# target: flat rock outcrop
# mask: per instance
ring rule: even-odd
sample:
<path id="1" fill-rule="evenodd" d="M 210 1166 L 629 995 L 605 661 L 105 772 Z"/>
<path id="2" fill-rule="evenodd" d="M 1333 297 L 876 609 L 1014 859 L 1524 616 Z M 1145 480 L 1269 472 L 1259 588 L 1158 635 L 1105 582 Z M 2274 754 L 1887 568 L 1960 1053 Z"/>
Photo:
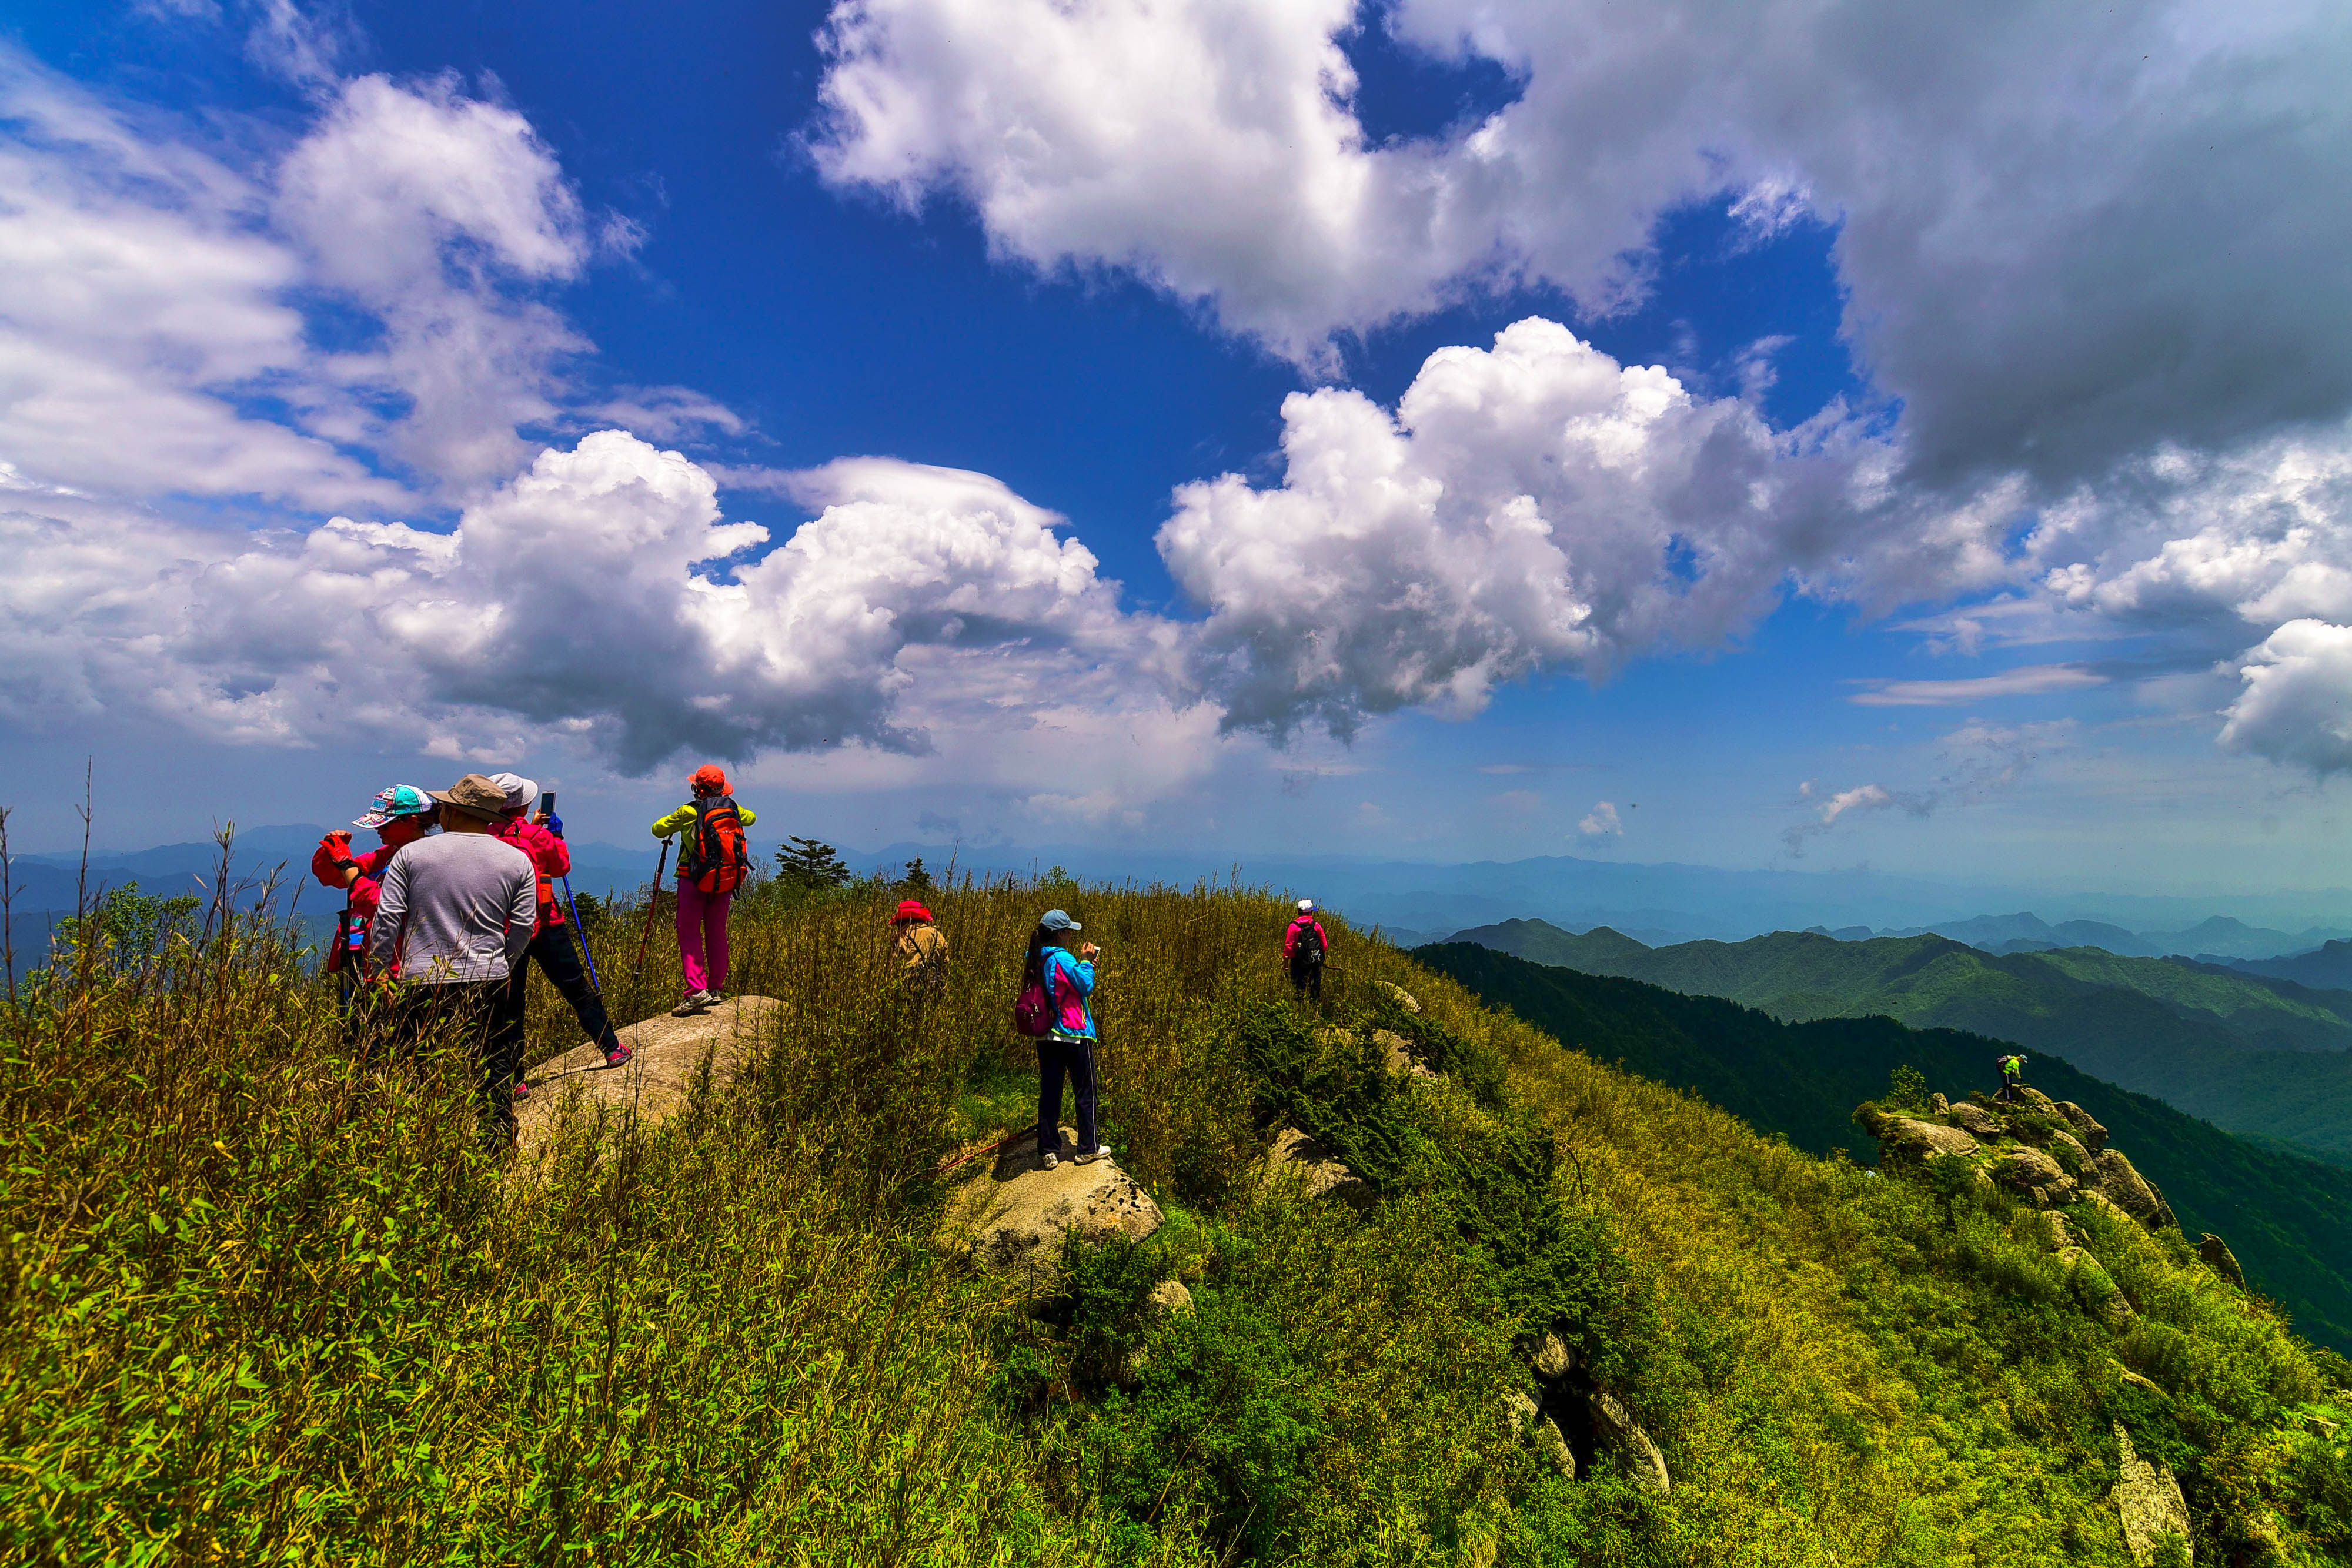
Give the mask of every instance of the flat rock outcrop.
<path id="1" fill-rule="evenodd" d="M 618 1069 L 606 1069 L 602 1052 L 590 1041 L 531 1069 L 524 1075 L 530 1092 L 516 1105 L 519 1140 L 526 1150 L 543 1142 L 567 1103 L 608 1107 L 646 1123 L 662 1122 L 683 1106 L 706 1060 L 720 1080 L 731 1075 L 768 1037 L 778 1003 L 769 997 L 732 997 L 705 1012 L 680 1019 L 665 1013 L 617 1030 L 622 1040 L 633 1048 L 633 1058 Z"/>
<path id="2" fill-rule="evenodd" d="M 1382 1051 L 1385 1068 L 1389 1072 L 1416 1078 L 1432 1078 L 1438 1075 L 1412 1053 L 1411 1042 L 1391 1030 L 1375 1030 L 1370 1036 L 1371 1042 Z"/>
<path id="3" fill-rule="evenodd" d="M 1901 1115 L 1882 1115 L 1875 1118 L 1869 1130 L 1879 1140 L 1884 1154 L 1897 1159 L 1918 1160 L 1943 1155 L 1971 1156 L 1982 1147 L 1976 1137 L 1962 1128 Z"/>
<path id="4" fill-rule="evenodd" d="M 1038 1281 L 1052 1276 L 1068 1236 L 1098 1242 L 1117 1236 L 1138 1241 L 1156 1232 L 1164 1218 L 1155 1201 L 1109 1159 L 1076 1162 L 1075 1133 L 1065 1127 L 1056 1167 L 1045 1169 L 1033 1142 L 1025 1137 L 967 1176 L 950 1196 L 946 1213 L 946 1228 L 967 1247 L 971 1261 L 984 1271 L 1015 1273 Z"/>

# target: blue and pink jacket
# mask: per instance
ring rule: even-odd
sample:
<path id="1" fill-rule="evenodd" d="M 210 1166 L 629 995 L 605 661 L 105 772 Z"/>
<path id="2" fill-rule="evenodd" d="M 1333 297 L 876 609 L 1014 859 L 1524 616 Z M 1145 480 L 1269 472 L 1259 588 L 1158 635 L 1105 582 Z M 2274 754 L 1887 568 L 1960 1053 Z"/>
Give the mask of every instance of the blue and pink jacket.
<path id="1" fill-rule="evenodd" d="M 1061 947 L 1052 947 L 1045 955 L 1044 981 L 1055 1010 L 1052 1032 L 1055 1039 L 1094 1040 L 1097 1032 L 1087 1003 L 1096 983 L 1093 963 L 1080 959 Z"/>

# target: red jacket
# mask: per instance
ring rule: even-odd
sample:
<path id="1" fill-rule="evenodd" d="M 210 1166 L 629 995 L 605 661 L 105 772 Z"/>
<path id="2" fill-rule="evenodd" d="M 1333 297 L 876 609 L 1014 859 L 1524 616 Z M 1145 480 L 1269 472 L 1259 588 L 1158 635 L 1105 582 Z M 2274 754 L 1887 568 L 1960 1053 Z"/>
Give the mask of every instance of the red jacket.
<path id="1" fill-rule="evenodd" d="M 522 850 L 532 860 L 537 874 L 538 914 L 533 936 L 551 927 L 564 925 L 562 907 L 555 899 L 552 878 L 568 875 L 571 862 L 568 848 L 563 840 L 541 825 L 518 817 L 504 819 L 491 826 L 491 833 Z"/>
<path id="2" fill-rule="evenodd" d="M 1296 917 L 1286 930 L 1283 945 L 1286 959 L 1296 959 L 1299 937 L 1304 928 L 1312 927 L 1319 936 L 1322 953 L 1328 955 L 1329 945 L 1328 935 L 1317 918 L 1309 914 Z"/>

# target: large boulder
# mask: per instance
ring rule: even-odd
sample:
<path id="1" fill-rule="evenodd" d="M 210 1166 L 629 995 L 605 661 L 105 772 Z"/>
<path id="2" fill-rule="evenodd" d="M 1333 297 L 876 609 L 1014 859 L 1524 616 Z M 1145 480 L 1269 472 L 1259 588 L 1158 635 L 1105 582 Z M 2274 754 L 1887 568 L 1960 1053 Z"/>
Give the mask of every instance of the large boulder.
<path id="1" fill-rule="evenodd" d="M 2113 1494 L 2128 1549 L 2137 1568 L 2152 1568 L 2160 1544 L 2167 1535 L 2177 1537 L 2180 1547 L 2189 1549 L 2192 1541 L 2192 1524 L 2178 1480 L 2164 1464 L 2141 1458 L 2135 1452 L 2127 1432 L 2119 1421 L 2114 1427 L 2119 1448 L 2119 1479 Z"/>
<path id="2" fill-rule="evenodd" d="M 1336 1197 L 1356 1203 L 1367 1202 L 1371 1196 L 1369 1185 L 1314 1138 L 1297 1129 L 1286 1128 L 1277 1134 L 1260 1168 L 1262 1186 L 1270 1190 L 1284 1183 L 1297 1182 L 1303 1196 L 1311 1198 Z"/>
<path id="3" fill-rule="evenodd" d="M 1618 1398 L 1607 1388 L 1596 1388 L 1589 1400 L 1597 1434 L 1609 1442 L 1622 1457 L 1634 1481 L 1663 1496 L 1670 1491 L 1670 1479 L 1662 1452 Z"/>
<path id="4" fill-rule="evenodd" d="M 2084 1178 L 2084 1186 L 2099 1194 L 2148 1229 L 2177 1228 L 2177 1218 L 2160 1193 L 2139 1174 L 2126 1155 L 2116 1149 L 2107 1148 L 2095 1155 L 2091 1174 Z"/>
<path id="5" fill-rule="evenodd" d="M 2107 1129 L 2080 1106 L 2070 1101 L 2056 1101 L 2055 1107 L 2073 1127 L 2075 1134 L 2088 1150 L 2095 1154 L 2104 1147 L 2108 1134 Z"/>
<path id="6" fill-rule="evenodd" d="M 617 1030 L 622 1040 L 634 1050 L 631 1060 L 617 1069 L 606 1069 L 602 1051 L 591 1041 L 530 1069 L 524 1076 L 529 1093 L 516 1106 L 520 1143 L 528 1150 L 545 1141 L 566 1104 L 600 1107 L 647 1123 L 659 1123 L 682 1108 L 705 1062 L 720 1082 L 730 1078 L 770 1035 L 778 1004 L 772 997 L 732 997 L 707 1011 L 683 1018 L 662 1014 Z"/>
<path id="7" fill-rule="evenodd" d="M 1412 1078 L 1432 1078 L 1437 1075 L 1412 1054 L 1411 1041 L 1391 1030 L 1377 1030 L 1370 1035 L 1371 1042 L 1381 1050 L 1386 1071 Z"/>
<path id="8" fill-rule="evenodd" d="M 2198 1249 L 2200 1258 L 2219 1275 L 2231 1284 L 2241 1289 L 2246 1286 L 2242 1268 L 2223 1239 L 2212 1233 L 2202 1233 Z"/>
<path id="9" fill-rule="evenodd" d="M 1950 1123 L 1981 1138 L 1990 1138 L 2003 1132 L 2005 1124 L 1999 1116 L 1980 1106 L 1966 1102 L 1948 1107 L 1944 1114 Z"/>
<path id="10" fill-rule="evenodd" d="M 1158 1230 L 1164 1218 L 1155 1202 L 1109 1159 L 1076 1162 L 1075 1134 L 1064 1128 L 1061 1157 L 1054 1169 L 1045 1169 L 1032 1141 L 1024 1139 L 965 1178 L 950 1196 L 946 1217 L 948 1230 L 966 1246 L 971 1261 L 984 1271 L 1013 1273 L 1039 1281 L 1052 1277 L 1067 1237 L 1099 1242 L 1115 1238 L 1139 1240 Z"/>
<path id="11" fill-rule="evenodd" d="M 2030 1197 L 2039 1208 L 2058 1207 L 2075 1200 L 2077 1185 L 2051 1155 L 2036 1148 L 2020 1145 L 2008 1148 L 1990 1168 L 1994 1181 Z"/>
<path id="12" fill-rule="evenodd" d="M 1412 994 L 1392 982 L 1381 981 L 1381 985 L 1395 1001 L 1408 1012 L 1416 1015 L 1422 1012 L 1422 1005 Z"/>
<path id="13" fill-rule="evenodd" d="M 1871 1117 L 1868 1129 L 1881 1145 L 1883 1157 L 1899 1162 L 1919 1161 L 1941 1155 L 1970 1155 L 1981 1147 L 1975 1136 L 1961 1129 L 1914 1118 L 1883 1113 Z"/>

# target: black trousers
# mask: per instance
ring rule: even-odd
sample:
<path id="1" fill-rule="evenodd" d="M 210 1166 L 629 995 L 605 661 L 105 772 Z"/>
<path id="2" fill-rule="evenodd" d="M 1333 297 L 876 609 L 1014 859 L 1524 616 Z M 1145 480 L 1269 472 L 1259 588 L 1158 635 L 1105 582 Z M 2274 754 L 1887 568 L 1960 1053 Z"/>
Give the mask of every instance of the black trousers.
<path id="1" fill-rule="evenodd" d="M 509 1086 L 522 1074 L 525 1048 L 524 1029 L 529 964 L 535 960 L 572 1009 L 584 1034 L 609 1055 L 619 1041 L 600 997 L 585 975 L 567 925 L 550 925 L 534 936 L 515 966 L 512 977 L 500 998 L 494 1030 L 497 1061 L 507 1071 Z"/>
<path id="2" fill-rule="evenodd" d="M 1323 967 L 1320 963 L 1301 963 L 1295 961 L 1290 964 L 1290 978 L 1296 992 L 1319 1001 L 1321 995 L 1321 984 Z"/>
<path id="3" fill-rule="evenodd" d="M 487 1131 L 494 1127 L 512 1128 L 511 1076 L 501 1073 L 494 1027 L 509 981 L 493 980 L 437 984 L 407 983 L 370 1009 L 371 1060 L 402 1059 L 429 1047 L 456 1046 L 466 1051 L 476 1062 L 478 1079 L 478 1118 Z"/>
<path id="4" fill-rule="evenodd" d="M 1078 1127 L 1078 1142 L 1081 1152 L 1092 1151 L 1098 1144 L 1097 1121 L 1097 1086 L 1092 1040 L 1063 1040 L 1049 1036 L 1037 1039 L 1040 1081 L 1037 1145 L 1040 1155 L 1059 1150 L 1058 1126 L 1065 1077 L 1068 1079 L 1076 1102 Z"/>

